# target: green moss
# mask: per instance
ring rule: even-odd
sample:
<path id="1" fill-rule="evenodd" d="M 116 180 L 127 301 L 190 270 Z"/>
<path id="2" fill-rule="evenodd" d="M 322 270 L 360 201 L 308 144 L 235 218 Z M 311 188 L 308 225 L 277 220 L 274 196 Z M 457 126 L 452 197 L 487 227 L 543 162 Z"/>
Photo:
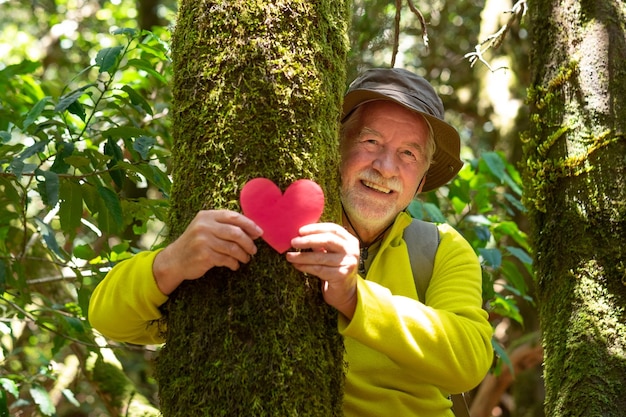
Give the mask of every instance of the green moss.
<path id="1" fill-rule="evenodd" d="M 567 54 L 577 48 L 579 40 L 586 35 L 584 25 L 578 25 L 578 18 L 592 16 L 595 24 L 601 21 L 606 31 L 615 34 L 624 30 L 609 26 L 612 20 L 599 15 L 618 3 L 609 2 L 599 9 L 596 2 L 584 2 L 572 8 L 559 10 L 560 27 L 555 27 L 554 1 L 530 5 L 533 24 L 533 86 L 528 92 L 532 128 L 524 137 L 525 164 L 523 168 L 525 184 L 524 197 L 532 227 L 531 236 L 536 256 L 534 265 L 537 279 L 537 293 L 545 354 L 546 415 L 553 417 L 566 416 L 621 416 L 626 408 L 626 292 L 622 280 L 626 248 L 618 243 L 626 234 L 626 172 L 623 100 L 616 100 L 625 90 L 623 83 L 616 82 L 614 74 L 626 72 L 624 61 L 615 60 L 600 53 L 592 57 L 601 71 L 592 90 L 579 73 L 578 64 Z M 604 90 L 610 95 L 599 108 L 593 107 Z M 563 24 L 568 18 L 571 25 Z"/>
<path id="2" fill-rule="evenodd" d="M 172 200 L 170 220 L 171 239 L 180 234 L 200 209 L 219 208 L 239 210 L 238 193 L 247 180 L 261 176 L 270 178 L 282 189 L 298 178 L 314 179 L 324 188 L 326 199 L 325 220 L 340 220 L 338 193 L 338 119 L 345 78 L 347 4 L 342 1 L 241 1 L 211 4 L 190 0 L 181 2 L 173 44 L 174 78 L 173 135 L 175 139 Z M 322 301 L 318 280 L 302 276 L 266 244 L 259 240 L 259 251 L 252 262 L 237 272 L 215 268 L 201 280 L 186 283 L 175 292 L 166 306 L 168 329 L 166 345 L 156 365 L 164 416 L 222 416 L 241 415 L 270 416 L 332 416 L 341 414 L 343 378 L 343 343 L 337 331 L 336 313 Z"/>

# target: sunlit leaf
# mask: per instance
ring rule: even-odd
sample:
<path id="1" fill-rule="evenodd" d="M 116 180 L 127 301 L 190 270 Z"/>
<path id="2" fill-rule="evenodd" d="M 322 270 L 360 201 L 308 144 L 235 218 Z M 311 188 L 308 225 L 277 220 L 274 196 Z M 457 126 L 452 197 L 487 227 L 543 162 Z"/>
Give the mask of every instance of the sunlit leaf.
<path id="1" fill-rule="evenodd" d="M 163 50 L 154 47 L 148 44 L 144 43 L 140 43 L 138 46 L 141 50 L 151 55 L 152 55 L 162 61 L 166 61 L 168 58 Z"/>
<path id="2" fill-rule="evenodd" d="M 80 407 L 80 404 L 75 397 L 74 393 L 71 390 L 67 389 L 63 389 L 62 392 L 64 396 L 68 401 L 70 403 L 76 407 Z"/>
<path id="3" fill-rule="evenodd" d="M 41 413 L 46 416 L 51 416 L 56 413 L 56 409 L 48 392 L 41 386 L 36 385 L 31 387 L 29 391 L 32 398 L 37 405 Z"/>
<path id="4" fill-rule="evenodd" d="M 156 71 L 151 64 L 147 61 L 139 59 L 129 59 L 127 65 L 132 66 L 140 70 L 144 71 L 153 76 L 158 80 L 167 85 L 167 81 L 163 75 Z"/>
<path id="5" fill-rule="evenodd" d="M 38 102 L 33 107 L 29 112 L 22 125 L 22 129 L 25 130 L 40 116 L 43 111 L 45 107 L 50 101 L 52 97 L 46 96 Z"/>
<path id="6" fill-rule="evenodd" d="M 39 62 L 25 60 L 20 63 L 8 66 L 0 71 L 1 75 L 7 78 L 10 78 L 16 75 L 33 74 L 42 64 Z"/>
<path id="7" fill-rule="evenodd" d="M 106 48 L 99 51 L 95 59 L 96 65 L 100 66 L 99 73 L 107 72 L 113 75 L 114 69 L 123 50 L 123 46 L 116 46 L 114 47 Z"/>
<path id="8" fill-rule="evenodd" d="M 84 245 L 79 245 L 74 248 L 73 253 L 74 256 L 80 259 L 88 260 L 88 261 L 96 257 L 96 254 L 90 245 L 86 244 L 82 244 Z"/>
<path id="9" fill-rule="evenodd" d="M 496 297 L 489 302 L 489 307 L 492 312 L 499 314 L 503 316 L 508 317 L 516 321 L 521 324 L 523 324 L 523 319 L 519 311 L 518 307 L 513 299 L 504 297 L 496 293 Z"/>
<path id="10" fill-rule="evenodd" d="M 149 103 L 129 85 L 124 85 L 121 89 L 128 94 L 132 104 L 136 105 L 142 108 L 147 114 L 153 115 L 152 109 Z"/>
<path id="11" fill-rule="evenodd" d="M 130 37 L 132 37 L 136 36 L 137 32 L 137 30 L 132 28 L 117 28 L 113 30 L 112 29 L 111 34 L 116 35 L 122 35 L 120 34 L 126 35 Z"/>
<path id="12" fill-rule="evenodd" d="M 0 385 L 4 391 L 5 391 L 17 398 L 19 395 L 19 390 L 18 386 L 15 381 L 12 380 L 7 378 L 0 378 Z"/>

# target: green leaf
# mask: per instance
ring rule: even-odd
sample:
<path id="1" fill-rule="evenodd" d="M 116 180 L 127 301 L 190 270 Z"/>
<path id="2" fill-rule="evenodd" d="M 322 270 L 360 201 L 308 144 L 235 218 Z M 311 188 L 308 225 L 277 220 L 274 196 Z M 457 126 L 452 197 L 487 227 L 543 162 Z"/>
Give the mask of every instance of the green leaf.
<path id="1" fill-rule="evenodd" d="M 69 109 L 70 106 L 78 100 L 82 95 L 86 94 L 85 90 L 96 85 L 92 83 L 79 88 L 61 97 L 54 109 L 57 112 L 61 113 Z"/>
<path id="2" fill-rule="evenodd" d="M 9 417 L 9 412 L 7 402 L 6 394 L 4 390 L 0 389 L 0 417 Z"/>
<path id="3" fill-rule="evenodd" d="M 32 173 L 37 168 L 37 164 L 25 164 L 21 159 L 15 158 L 10 164 L 8 168 L 8 172 L 10 172 L 14 174 L 18 180 L 21 178 L 22 174 L 27 173 Z"/>
<path id="4" fill-rule="evenodd" d="M 6 289 L 6 266 L 4 262 L 0 258 L 0 294 L 4 293 Z"/>
<path id="5" fill-rule="evenodd" d="M 123 126 L 119 127 L 116 127 L 108 129 L 102 132 L 102 136 L 107 137 L 128 139 L 133 138 L 139 137 L 145 135 L 150 135 L 147 131 L 139 128 L 128 126 Z"/>
<path id="6" fill-rule="evenodd" d="M 56 413 L 56 409 L 49 394 L 43 387 L 35 385 L 36 386 L 31 387 L 29 391 L 31 396 L 38 407 L 41 413 L 47 416 L 51 416 Z"/>
<path id="7" fill-rule="evenodd" d="M 75 247 L 73 251 L 73 255 L 78 258 L 81 259 L 89 261 L 95 258 L 96 254 L 94 250 L 92 249 L 90 245 L 84 244 L 85 245 L 80 245 Z"/>
<path id="8" fill-rule="evenodd" d="M 35 72 L 41 65 L 41 63 L 32 61 L 25 60 L 18 64 L 8 66 L 2 70 L 0 70 L 0 74 L 8 78 L 10 78 L 16 75 L 22 75 L 31 74 Z"/>
<path id="9" fill-rule="evenodd" d="M 72 236 L 76 234 L 77 230 L 80 226 L 83 212 L 83 204 L 82 193 L 80 185 L 73 181 L 62 181 L 60 187 L 60 207 L 59 211 L 60 223 L 62 230 Z"/>
<path id="10" fill-rule="evenodd" d="M 75 115 L 80 118 L 83 122 L 86 120 L 86 114 L 84 106 L 77 100 L 72 103 L 71 103 L 67 109 L 68 112 Z"/>
<path id="11" fill-rule="evenodd" d="M 111 31 L 111 34 L 116 35 L 125 35 L 130 37 L 134 37 L 136 36 L 138 32 L 136 29 L 130 28 L 118 28 Z"/>
<path id="12" fill-rule="evenodd" d="M 156 48 L 148 44 L 144 43 L 140 43 L 138 46 L 141 50 L 157 58 L 161 61 L 167 61 L 168 59 L 167 55 L 166 55 L 165 51 L 159 48 Z"/>
<path id="13" fill-rule="evenodd" d="M 111 189 L 99 186 L 97 190 L 99 195 L 101 198 L 100 210 L 99 211 L 101 215 L 104 214 L 104 216 L 99 216 L 98 221 L 98 225 L 103 232 L 114 233 L 120 230 L 124 222 L 121 204 L 117 194 L 112 191 Z"/>
<path id="14" fill-rule="evenodd" d="M 488 167 L 492 174 L 498 178 L 501 182 L 507 184 L 513 191 L 519 195 L 521 195 L 522 191 L 520 186 L 514 181 L 508 173 L 507 169 L 507 165 L 501 156 L 496 152 L 487 152 L 482 155 L 482 158 L 486 163 Z"/>
<path id="15" fill-rule="evenodd" d="M 76 407 L 80 407 L 80 404 L 75 397 L 73 392 L 68 389 L 63 389 L 62 392 L 65 397 L 68 401 L 69 402 Z"/>
<path id="16" fill-rule="evenodd" d="M 55 207 L 59 200 L 59 189 L 60 187 L 58 174 L 49 171 L 45 171 L 39 169 L 35 170 L 36 178 L 39 182 L 40 186 L 43 182 L 43 188 L 39 186 L 39 190 L 43 200 L 47 205 L 51 207 Z M 43 177 L 43 181 L 40 180 L 40 177 Z"/>
<path id="17" fill-rule="evenodd" d="M 152 109 L 149 103 L 129 85 L 124 85 L 121 89 L 128 94 L 131 103 L 140 107 L 148 114 L 153 115 Z"/>
<path id="18" fill-rule="evenodd" d="M 86 157 L 78 155 L 73 155 L 64 158 L 64 162 L 65 162 L 72 166 L 76 168 L 82 168 L 88 166 L 90 162 L 90 160 Z"/>
<path id="19" fill-rule="evenodd" d="M 507 298 L 497 293 L 495 298 L 489 301 L 490 310 L 494 312 L 503 316 L 508 317 L 516 321 L 521 324 L 523 324 L 523 319 L 515 302 L 512 298 Z"/>
<path id="20" fill-rule="evenodd" d="M 123 186 L 123 182 L 125 178 L 125 174 L 123 170 L 119 169 L 115 169 L 118 162 L 123 160 L 123 154 L 122 150 L 113 139 L 109 137 L 106 142 L 104 148 L 104 153 L 112 158 L 110 160 L 107 164 L 108 169 L 109 167 L 109 173 L 117 187 L 121 189 Z"/>
<path id="21" fill-rule="evenodd" d="M 53 165 L 50 167 L 50 171 L 60 174 L 65 173 L 69 170 L 70 166 L 65 160 L 65 158 L 71 156 L 74 151 L 74 144 L 71 142 L 59 142 L 56 144 L 57 152 L 54 159 Z"/>
<path id="22" fill-rule="evenodd" d="M 51 226 L 43 222 L 39 218 L 35 217 L 34 219 L 38 226 L 40 232 L 48 249 L 57 256 L 60 260 L 66 260 L 66 255 L 61 249 L 56 240 L 55 233 Z"/>
<path id="23" fill-rule="evenodd" d="M 51 101 L 51 97 L 47 96 L 35 104 L 35 105 L 29 112 L 26 118 L 23 123 L 22 128 L 24 131 L 40 116 L 44 109 L 46 105 Z"/>
<path id="24" fill-rule="evenodd" d="M 127 170 L 141 174 L 151 183 L 158 187 L 161 192 L 167 197 L 169 195 L 171 187 L 171 182 L 167 174 L 154 165 L 144 164 L 131 164 L 127 162 L 121 162 L 117 165 Z"/>
<path id="25" fill-rule="evenodd" d="M 506 249 L 515 257 L 525 264 L 532 265 L 533 261 L 526 251 L 520 248 L 511 246 L 506 246 Z"/>
<path id="26" fill-rule="evenodd" d="M 123 46 L 116 46 L 114 47 L 106 48 L 99 51 L 95 59 L 96 64 L 100 67 L 99 73 L 107 72 L 112 75 L 115 71 L 114 69 L 123 50 Z"/>
<path id="27" fill-rule="evenodd" d="M 479 248 L 479 252 L 480 254 L 487 264 L 495 268 L 500 267 L 502 260 L 502 256 L 501 252 L 497 249 L 485 248 Z"/>
<path id="28" fill-rule="evenodd" d="M 492 346 L 496 354 L 509 368 L 512 375 L 515 376 L 515 370 L 508 354 L 506 351 L 495 338 L 492 338 Z"/>
<path id="29" fill-rule="evenodd" d="M 507 282 L 509 282 L 514 289 L 518 292 L 520 296 L 526 295 L 528 289 L 525 281 L 524 277 L 519 270 L 517 265 L 505 259 L 502 266 L 502 272 Z"/>
<path id="30" fill-rule="evenodd" d="M 49 142 L 49 140 L 43 140 L 41 141 L 35 142 L 34 144 L 23 150 L 19 156 L 19 159 L 24 160 L 39 153 L 44 151 Z"/>
<path id="31" fill-rule="evenodd" d="M 145 136 L 141 136 L 133 142 L 133 149 L 138 152 L 143 160 L 147 160 L 149 156 L 149 152 L 152 148 L 156 142 L 156 138 Z"/>
<path id="32" fill-rule="evenodd" d="M 146 72 L 156 78 L 164 84 L 168 83 L 164 76 L 155 70 L 149 62 L 144 60 L 138 59 L 129 59 L 127 65 L 132 66 L 138 69 Z"/>
<path id="33" fill-rule="evenodd" d="M 12 380 L 7 378 L 0 378 L 0 385 L 3 389 L 5 391 L 11 394 L 16 398 L 20 397 L 19 396 L 19 388 L 15 381 Z"/>

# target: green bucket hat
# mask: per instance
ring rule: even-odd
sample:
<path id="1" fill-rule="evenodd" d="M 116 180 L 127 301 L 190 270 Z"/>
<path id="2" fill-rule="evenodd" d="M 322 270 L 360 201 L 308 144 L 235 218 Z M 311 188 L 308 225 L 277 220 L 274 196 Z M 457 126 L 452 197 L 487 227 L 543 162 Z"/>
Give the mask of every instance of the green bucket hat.
<path id="1" fill-rule="evenodd" d="M 390 69 L 380 68 L 366 71 L 352 82 L 344 98 L 343 107 L 342 122 L 359 106 L 368 102 L 379 100 L 385 100 L 392 101 L 424 116 L 432 128 L 436 145 L 436 150 L 433 156 L 433 162 L 427 173 L 425 183 L 422 191 L 429 191 L 447 183 L 456 175 L 463 165 L 460 156 L 460 138 L 457 130 L 443 120 L 444 112 L 442 101 L 428 81 L 421 77 L 407 70 L 396 68 Z"/>

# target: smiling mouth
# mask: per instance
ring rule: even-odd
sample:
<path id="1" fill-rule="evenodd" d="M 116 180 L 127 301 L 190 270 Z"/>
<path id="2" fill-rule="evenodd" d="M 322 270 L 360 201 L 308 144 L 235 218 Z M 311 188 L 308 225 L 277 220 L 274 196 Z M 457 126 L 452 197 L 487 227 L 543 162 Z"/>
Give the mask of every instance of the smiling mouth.
<path id="1" fill-rule="evenodd" d="M 386 194 L 390 194 L 394 191 L 390 189 L 371 182 L 365 181 L 361 181 L 364 186 L 375 191 Z"/>

